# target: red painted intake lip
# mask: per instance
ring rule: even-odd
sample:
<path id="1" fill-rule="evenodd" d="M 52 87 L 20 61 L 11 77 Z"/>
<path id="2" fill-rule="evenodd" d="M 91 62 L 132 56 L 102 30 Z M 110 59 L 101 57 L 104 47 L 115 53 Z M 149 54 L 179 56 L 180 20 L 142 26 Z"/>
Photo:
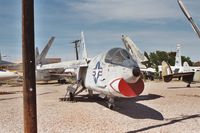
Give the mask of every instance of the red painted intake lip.
<path id="1" fill-rule="evenodd" d="M 128 83 L 123 79 L 117 79 L 113 81 L 110 85 L 111 85 L 112 89 L 119 93 L 120 93 L 125 96 L 128 97 L 133 97 L 137 96 L 143 92 L 144 88 L 144 83 L 142 79 L 141 78 L 135 83 Z M 116 84 L 115 85 L 113 84 L 116 83 L 118 82 L 118 83 L 117 87 Z M 117 88 L 115 89 L 116 86 Z"/>

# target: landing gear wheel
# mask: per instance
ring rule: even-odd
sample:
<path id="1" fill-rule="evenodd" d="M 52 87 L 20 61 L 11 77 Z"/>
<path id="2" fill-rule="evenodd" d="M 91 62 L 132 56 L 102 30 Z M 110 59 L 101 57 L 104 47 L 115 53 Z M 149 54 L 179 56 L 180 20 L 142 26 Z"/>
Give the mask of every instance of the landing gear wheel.
<path id="1" fill-rule="evenodd" d="M 88 98 L 93 98 L 93 91 L 92 90 L 88 90 Z"/>
<path id="2" fill-rule="evenodd" d="M 72 92 L 70 92 L 69 95 L 68 101 L 74 101 L 74 96 Z"/>
<path id="3" fill-rule="evenodd" d="M 66 79 L 58 79 L 58 83 L 61 84 L 66 84 L 67 83 Z"/>
<path id="4" fill-rule="evenodd" d="M 114 106 L 113 104 L 108 103 L 108 108 L 112 110 L 113 110 Z"/>
<path id="5" fill-rule="evenodd" d="M 191 87 L 189 83 L 187 86 L 188 88 Z"/>
<path id="6" fill-rule="evenodd" d="M 110 97 L 108 101 L 108 108 L 112 110 L 114 107 L 114 98 L 112 97 Z"/>

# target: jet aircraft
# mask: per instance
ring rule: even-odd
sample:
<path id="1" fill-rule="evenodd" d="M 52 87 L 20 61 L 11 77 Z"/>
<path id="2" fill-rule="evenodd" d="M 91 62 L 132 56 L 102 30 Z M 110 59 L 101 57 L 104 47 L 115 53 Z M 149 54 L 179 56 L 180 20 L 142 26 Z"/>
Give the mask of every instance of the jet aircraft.
<path id="1" fill-rule="evenodd" d="M 15 78 L 17 78 L 19 75 L 17 73 L 8 71 L 6 70 L 0 70 L 0 81 L 9 80 Z"/>
<path id="2" fill-rule="evenodd" d="M 137 96 L 142 93 L 144 87 L 144 83 L 141 77 L 141 72 L 137 62 L 130 54 L 126 49 L 120 48 L 113 48 L 104 53 L 102 53 L 92 58 L 91 59 L 87 58 L 87 53 L 85 45 L 85 41 L 83 41 L 83 59 L 79 60 L 70 61 L 44 65 L 43 65 L 36 69 L 42 71 L 55 70 L 64 70 L 68 68 L 74 68 L 78 71 L 76 73 L 77 79 L 77 83 L 68 87 L 67 92 L 66 98 L 69 100 L 74 100 L 74 97 L 83 91 L 88 89 L 89 94 L 92 95 L 94 90 L 100 93 L 100 97 L 104 98 L 108 98 L 108 107 L 113 109 L 114 105 L 114 97 L 122 97 L 129 98 Z M 83 31 L 81 35 L 83 38 Z"/>
<path id="3" fill-rule="evenodd" d="M 49 71 L 45 70 L 41 70 L 37 68 L 41 68 L 39 67 L 48 63 L 47 62 L 46 56 L 50 48 L 53 43 L 53 42 L 55 39 L 55 37 L 51 37 L 50 39 L 40 54 L 38 47 L 36 47 L 35 55 L 36 71 L 36 81 L 45 81 L 47 82 L 51 80 L 58 80 L 59 83 L 64 83 L 63 77 L 67 75 L 61 74 L 63 75 L 59 74 L 64 72 L 63 71 L 59 72 L 58 70 L 51 70 L 53 71 L 47 70 Z"/>
<path id="4" fill-rule="evenodd" d="M 0 66 L 4 66 L 13 65 L 14 63 L 13 62 L 9 62 L 9 61 L 2 60 L 2 56 L 0 52 Z M 3 57 L 4 57 L 4 56 L 3 55 Z"/>
<path id="5" fill-rule="evenodd" d="M 189 66 L 187 62 L 184 62 L 183 67 L 181 72 L 173 73 L 173 72 L 169 64 L 164 61 L 162 63 L 162 74 L 164 81 L 164 82 L 168 82 L 172 81 L 173 78 L 179 78 L 181 77 L 184 82 L 188 83 L 187 87 L 190 87 L 190 84 L 194 82 L 200 82 L 200 71 L 196 71 L 196 72 L 192 70 L 190 66 Z"/>
<path id="6" fill-rule="evenodd" d="M 172 73 L 180 73 L 186 71 L 183 69 L 185 69 L 183 65 L 182 66 L 182 62 L 181 55 L 182 57 L 181 52 L 181 45 L 179 44 L 177 44 L 176 54 L 175 61 L 175 65 L 174 66 L 170 66 L 172 70 Z M 196 71 L 200 71 L 200 67 L 189 66 L 188 64 L 187 64 L 190 69 L 191 72 Z M 159 72 L 162 72 L 162 65 L 159 65 L 158 68 L 159 68 Z"/>
<path id="7" fill-rule="evenodd" d="M 36 58 L 35 56 L 36 62 L 36 80 L 39 81 L 45 81 L 47 82 L 51 80 L 58 80 L 58 83 L 64 83 L 66 82 L 65 77 L 73 76 L 77 68 L 75 68 L 71 67 L 71 65 L 78 62 L 80 63 L 82 61 L 78 60 L 80 61 L 75 60 L 62 62 L 58 63 L 52 63 L 47 65 L 45 65 L 46 63 L 46 58 L 45 58 L 48 52 L 48 51 L 52 44 L 54 40 L 54 37 L 51 37 L 51 38 L 41 53 L 40 54 L 38 48 L 36 48 Z M 85 42 L 83 33 L 81 36 L 80 43 L 83 44 Z M 88 56 L 86 55 L 84 55 L 85 51 L 83 54 L 83 60 L 84 58 L 84 56 Z M 55 64 L 56 64 L 56 68 L 55 69 Z M 72 74 L 69 74 L 70 73 Z"/>

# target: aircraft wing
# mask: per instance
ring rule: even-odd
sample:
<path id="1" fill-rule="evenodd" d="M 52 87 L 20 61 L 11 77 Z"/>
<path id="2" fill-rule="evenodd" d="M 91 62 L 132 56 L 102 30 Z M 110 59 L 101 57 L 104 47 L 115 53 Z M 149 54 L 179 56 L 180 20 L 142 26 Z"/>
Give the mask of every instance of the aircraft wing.
<path id="1" fill-rule="evenodd" d="M 183 81 L 189 83 L 193 81 L 194 73 L 195 72 L 186 72 L 184 73 L 179 73 L 167 75 L 163 76 L 165 82 L 169 82 L 174 78 L 182 78 Z"/>
<path id="2" fill-rule="evenodd" d="M 194 74 L 194 72 L 187 72 L 183 73 L 179 73 L 168 75 L 165 76 L 172 76 L 173 78 L 177 78 L 181 76 L 189 76 Z"/>
<path id="3" fill-rule="evenodd" d="M 181 0 L 177 0 L 178 3 L 182 11 L 188 20 L 190 22 L 193 29 L 197 34 L 200 39 L 200 32 L 199 28 L 194 21 L 192 17 L 189 13 Z"/>
<path id="4" fill-rule="evenodd" d="M 144 62 L 148 61 L 148 60 L 136 45 L 128 36 L 124 35 L 122 35 L 122 40 L 126 49 L 128 50 L 126 51 L 130 51 L 129 52 L 133 57 L 135 59 L 139 62 L 138 63 Z"/>
<path id="5" fill-rule="evenodd" d="M 165 82 L 169 82 L 174 78 L 181 78 L 182 76 L 182 80 L 186 82 L 191 82 L 193 81 L 194 73 L 195 72 L 186 72 L 176 73 L 172 73 L 172 70 L 169 64 L 164 61 L 162 63 L 162 75 Z"/>
<path id="6" fill-rule="evenodd" d="M 42 65 L 41 66 L 39 65 L 37 66 L 37 70 L 44 70 L 55 71 L 59 71 L 71 68 L 87 67 L 88 65 L 86 61 L 84 60 L 71 60 L 73 61 L 68 61 L 57 63 Z"/>

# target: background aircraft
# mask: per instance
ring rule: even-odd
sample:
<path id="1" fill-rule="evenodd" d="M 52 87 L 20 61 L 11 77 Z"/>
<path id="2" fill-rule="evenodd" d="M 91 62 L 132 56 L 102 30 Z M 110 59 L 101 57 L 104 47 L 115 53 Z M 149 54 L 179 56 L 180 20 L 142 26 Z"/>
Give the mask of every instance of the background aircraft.
<path id="1" fill-rule="evenodd" d="M 3 81 L 15 78 L 19 77 L 19 76 L 16 72 L 12 72 L 5 70 L 0 70 L 0 81 Z"/>
<path id="2" fill-rule="evenodd" d="M 36 50 L 36 63 L 37 61 L 36 68 L 36 80 L 39 81 L 45 81 L 47 82 L 51 80 L 58 80 L 59 83 L 64 83 L 66 82 L 65 77 L 73 76 L 77 68 L 72 67 L 72 63 L 73 65 L 75 64 L 80 65 L 80 59 L 79 61 L 75 60 L 67 61 L 56 63 L 54 63 L 46 64 L 46 58 L 45 58 L 47 54 L 49 49 L 51 46 L 54 39 L 54 37 L 52 37 L 45 47 L 41 53 L 40 55 L 37 49 Z M 83 33 L 81 33 L 80 45 L 81 45 L 85 42 Z M 86 51 L 84 49 L 83 51 L 83 55 L 82 59 L 86 59 L 85 58 L 87 55 Z M 82 61 L 83 65 L 85 62 L 86 61 Z M 56 69 L 55 67 L 56 65 Z"/>
<path id="3" fill-rule="evenodd" d="M 35 57 L 36 69 L 36 81 L 43 81 L 47 82 L 51 80 L 58 80 L 58 83 L 66 83 L 66 81 L 64 77 L 67 77 L 65 76 L 67 75 L 63 73 L 68 73 L 72 71 L 73 70 L 70 70 L 63 72 L 63 70 L 41 70 L 36 68 L 40 68 L 40 66 L 47 64 L 51 64 L 52 62 L 48 59 L 50 58 L 46 58 L 46 56 L 55 39 L 55 37 L 51 37 L 50 39 L 44 48 L 41 53 L 40 53 L 38 48 L 36 47 Z M 67 76 L 70 76 L 69 73 Z M 54 58 L 52 59 L 57 59 L 55 58 Z"/>
<path id="4" fill-rule="evenodd" d="M 172 81 L 173 78 L 182 78 L 183 81 L 187 83 L 188 83 L 187 87 L 190 87 L 190 84 L 193 82 L 200 82 L 200 71 L 195 71 L 197 72 L 192 71 L 192 70 L 186 61 L 185 63 L 184 61 L 183 69 L 182 67 L 182 72 L 177 73 L 173 73 L 171 68 L 169 64 L 164 61 L 162 63 L 162 74 L 164 81 L 164 82 L 168 82 Z"/>
<path id="5" fill-rule="evenodd" d="M 0 52 L 0 66 L 5 66 L 9 65 L 14 64 L 13 62 L 9 62 L 9 61 L 2 60 L 2 56 Z"/>
<path id="6" fill-rule="evenodd" d="M 13 72 L 5 69 L 7 69 L 7 68 L 12 66 L 16 66 L 18 64 L 15 64 L 15 63 L 3 60 L 2 59 L 1 52 L 0 55 L 0 81 L 3 81 L 13 79 L 19 77 L 19 74 L 17 72 Z"/>
<path id="7" fill-rule="evenodd" d="M 179 44 L 177 44 L 176 53 L 175 61 L 175 65 L 174 66 L 170 66 L 172 71 L 172 73 L 180 73 L 185 71 L 185 67 L 184 65 L 183 67 L 182 62 L 181 55 L 182 57 L 181 52 L 181 45 Z M 187 64 L 185 62 L 185 65 L 187 65 L 189 67 L 191 72 L 200 71 L 200 67 L 189 66 L 187 62 Z M 162 65 L 160 65 L 158 66 L 159 72 L 162 72 Z"/>

